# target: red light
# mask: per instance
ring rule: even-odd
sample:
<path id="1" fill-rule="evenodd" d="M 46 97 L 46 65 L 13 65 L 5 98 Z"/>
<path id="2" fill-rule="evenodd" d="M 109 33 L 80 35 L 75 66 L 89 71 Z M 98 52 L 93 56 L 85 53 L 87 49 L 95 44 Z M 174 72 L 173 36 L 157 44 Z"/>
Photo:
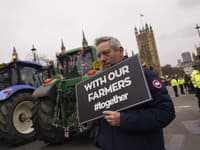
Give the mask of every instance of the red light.
<path id="1" fill-rule="evenodd" d="M 90 76 L 91 76 L 95 74 L 96 74 L 96 70 L 90 70 L 86 73 Z"/>
<path id="2" fill-rule="evenodd" d="M 12 89 L 6 89 L 2 91 L 4 92 L 2 93 L 5 93 L 10 94 L 12 91 Z"/>
<path id="3" fill-rule="evenodd" d="M 48 79 L 44 80 L 44 83 L 46 84 L 52 81 L 52 79 Z"/>

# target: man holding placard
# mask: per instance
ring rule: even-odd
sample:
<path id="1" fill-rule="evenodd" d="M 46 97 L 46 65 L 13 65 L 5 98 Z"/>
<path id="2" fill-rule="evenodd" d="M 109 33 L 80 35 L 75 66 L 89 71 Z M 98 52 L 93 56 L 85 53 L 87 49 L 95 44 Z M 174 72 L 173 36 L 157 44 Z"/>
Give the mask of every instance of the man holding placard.
<path id="1" fill-rule="evenodd" d="M 168 125 L 175 117 L 174 106 L 170 97 L 166 89 L 151 70 L 144 68 L 144 72 L 148 86 L 151 92 L 152 100 L 119 112 L 120 111 L 113 111 L 107 110 L 103 112 L 104 117 L 99 120 L 96 139 L 97 145 L 103 150 L 141 150 L 165 150 L 164 144 L 163 133 L 162 129 Z M 95 42 L 97 55 L 104 69 L 109 68 L 118 63 L 124 60 L 123 54 L 124 50 L 120 43 L 116 38 L 112 37 L 99 37 Z M 126 95 L 123 97 L 126 98 Z"/>

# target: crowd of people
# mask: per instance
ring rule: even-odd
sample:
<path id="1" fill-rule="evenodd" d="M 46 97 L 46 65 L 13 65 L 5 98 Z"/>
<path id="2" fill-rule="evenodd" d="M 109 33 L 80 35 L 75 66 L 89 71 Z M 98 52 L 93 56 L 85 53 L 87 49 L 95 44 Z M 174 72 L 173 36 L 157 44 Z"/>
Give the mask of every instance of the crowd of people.
<path id="1" fill-rule="evenodd" d="M 164 81 L 163 82 L 167 85 L 171 86 L 172 87 L 174 92 L 174 96 L 177 97 L 181 95 L 190 94 L 195 94 L 196 98 L 197 96 L 199 109 L 200 111 L 200 70 L 199 66 L 193 66 L 193 70 L 192 70 L 191 74 L 185 74 L 184 72 L 178 73 L 180 74 L 171 75 Z"/>
<path id="2" fill-rule="evenodd" d="M 193 94 L 194 92 L 194 87 L 192 82 L 191 79 L 190 75 L 184 74 L 182 71 L 180 74 L 176 75 L 170 75 L 169 80 L 169 85 L 173 88 L 174 92 L 174 95 L 177 97 L 181 95 L 188 94 Z"/>

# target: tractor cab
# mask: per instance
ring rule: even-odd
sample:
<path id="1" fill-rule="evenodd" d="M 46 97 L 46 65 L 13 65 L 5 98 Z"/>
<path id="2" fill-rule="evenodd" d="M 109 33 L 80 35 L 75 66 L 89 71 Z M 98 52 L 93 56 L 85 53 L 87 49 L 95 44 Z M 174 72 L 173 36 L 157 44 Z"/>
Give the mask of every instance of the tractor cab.
<path id="1" fill-rule="evenodd" d="M 61 73 L 65 78 L 66 79 L 77 77 L 81 77 L 82 76 L 90 70 L 93 69 L 99 69 L 100 67 L 99 60 L 98 62 L 96 56 L 95 52 L 96 53 L 94 48 L 90 46 L 91 47 L 84 48 L 74 49 L 66 53 L 62 56 L 61 57 L 59 62 L 61 65 L 63 69 L 62 68 Z"/>
<path id="2" fill-rule="evenodd" d="M 33 62 L 23 61 L 16 61 L 6 64 L 1 64 L 0 67 L 0 88 L 1 90 L 7 87 L 14 85 L 19 85 L 21 84 L 30 85 L 36 88 L 42 84 L 42 73 L 41 75 L 42 70 L 42 66 L 38 64 Z"/>
<path id="3" fill-rule="evenodd" d="M 16 60 L 18 61 L 13 61 L 9 63 L 5 64 L 6 63 L 0 64 L 0 90 L 4 89 L 10 86 L 17 85 L 29 85 L 35 88 L 39 87 L 43 82 L 46 78 L 50 78 L 54 74 L 53 67 L 52 65 L 48 66 L 45 66 L 45 67 L 35 62 L 26 61 L 22 61 Z"/>

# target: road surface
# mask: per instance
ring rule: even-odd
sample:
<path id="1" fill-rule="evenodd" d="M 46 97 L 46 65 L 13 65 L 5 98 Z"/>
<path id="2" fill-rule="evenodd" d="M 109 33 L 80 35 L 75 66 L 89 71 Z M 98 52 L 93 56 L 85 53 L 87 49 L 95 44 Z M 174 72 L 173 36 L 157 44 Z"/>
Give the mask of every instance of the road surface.
<path id="1" fill-rule="evenodd" d="M 185 94 L 178 97 L 173 97 L 173 93 L 172 88 L 168 87 L 169 92 L 172 97 L 174 104 L 175 104 L 176 116 L 175 120 L 168 126 L 164 129 L 164 133 L 166 150 L 200 150 L 200 114 L 197 103 L 197 100 L 194 95 Z M 94 145 L 93 140 L 86 139 L 85 137 L 77 137 L 72 140 L 68 143 L 67 143 L 60 145 L 48 145 L 41 141 L 37 141 L 37 140 L 27 144 L 15 147 L 11 147 L 3 143 L 0 143 L 0 150 L 97 150 L 97 149 Z"/>

